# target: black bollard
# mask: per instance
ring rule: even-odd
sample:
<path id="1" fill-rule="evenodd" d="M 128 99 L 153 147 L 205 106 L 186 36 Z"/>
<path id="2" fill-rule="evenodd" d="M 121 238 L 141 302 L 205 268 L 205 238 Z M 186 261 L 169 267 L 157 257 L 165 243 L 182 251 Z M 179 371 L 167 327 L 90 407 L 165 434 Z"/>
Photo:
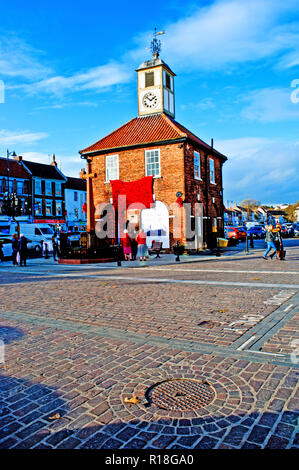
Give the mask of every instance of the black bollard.
<path id="1" fill-rule="evenodd" d="M 248 236 L 246 236 L 246 244 L 245 253 L 246 255 L 249 254 L 248 241 Z"/>
<path id="2" fill-rule="evenodd" d="M 222 256 L 221 255 L 219 247 L 219 240 L 217 237 L 216 255 L 218 257 Z"/>
<path id="3" fill-rule="evenodd" d="M 250 248 L 254 248 L 253 236 L 251 232 L 250 237 Z"/>
<path id="4" fill-rule="evenodd" d="M 117 266 L 121 266 L 122 265 L 121 262 L 121 246 L 119 246 L 118 249 L 118 253 Z"/>
<path id="5" fill-rule="evenodd" d="M 49 255 L 47 254 L 49 253 L 48 250 L 48 245 L 49 244 L 45 243 L 45 259 L 49 259 Z"/>
<path id="6" fill-rule="evenodd" d="M 177 242 L 175 250 L 176 250 L 176 255 L 177 255 L 175 260 L 176 262 L 180 262 L 179 249 L 179 242 Z"/>

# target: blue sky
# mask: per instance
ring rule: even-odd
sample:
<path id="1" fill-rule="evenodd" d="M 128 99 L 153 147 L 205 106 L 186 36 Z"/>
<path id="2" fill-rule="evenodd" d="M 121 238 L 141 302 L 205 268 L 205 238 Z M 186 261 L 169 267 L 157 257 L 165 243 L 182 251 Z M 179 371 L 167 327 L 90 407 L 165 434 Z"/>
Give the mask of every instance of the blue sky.
<path id="1" fill-rule="evenodd" d="M 136 67 L 151 56 L 149 47 L 154 27 L 167 33 L 160 37 L 163 43 L 161 57 L 175 71 L 176 119 L 208 143 L 213 136 L 215 148 L 227 155 L 229 159 L 224 166 L 224 201 L 239 202 L 246 198 L 258 199 L 263 203 L 293 203 L 299 199 L 299 134 L 299 0 L 256 0 L 182 1 L 121 2 L 117 0 L 112 3 L 93 0 L 83 2 L 59 1 L 43 2 L 14 0 L 14 2 L 2 2 L 0 32 L 0 156 L 6 156 L 6 148 L 29 159 L 48 163 L 53 152 L 64 174 L 76 177 L 84 164 L 77 152 L 99 139 L 137 115 L 137 100 Z M 4 84 L 4 101 L 1 93 L 1 84 Z"/>

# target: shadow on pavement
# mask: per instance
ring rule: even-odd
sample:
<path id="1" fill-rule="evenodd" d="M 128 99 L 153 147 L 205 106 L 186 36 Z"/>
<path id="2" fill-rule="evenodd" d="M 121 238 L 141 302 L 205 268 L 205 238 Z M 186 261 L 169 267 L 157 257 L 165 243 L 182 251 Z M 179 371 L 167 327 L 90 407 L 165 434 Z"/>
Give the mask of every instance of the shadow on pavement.
<path id="1" fill-rule="evenodd" d="M 0 449 L 57 449 L 105 449 L 109 450 L 124 449 L 136 450 L 141 449 L 251 449 L 283 449 L 298 445 L 298 439 L 294 438 L 298 417 L 297 412 L 257 412 L 240 415 L 231 415 L 203 418 L 161 418 L 150 421 L 138 419 L 131 419 L 125 422 L 109 416 L 113 423 L 93 425 L 95 419 L 101 420 L 101 416 L 94 416 L 80 409 L 80 404 L 70 410 L 64 399 L 60 397 L 58 390 L 26 380 L 0 375 L 0 394 L 2 398 L 0 408 Z M 107 404 L 103 398 L 103 405 Z"/>

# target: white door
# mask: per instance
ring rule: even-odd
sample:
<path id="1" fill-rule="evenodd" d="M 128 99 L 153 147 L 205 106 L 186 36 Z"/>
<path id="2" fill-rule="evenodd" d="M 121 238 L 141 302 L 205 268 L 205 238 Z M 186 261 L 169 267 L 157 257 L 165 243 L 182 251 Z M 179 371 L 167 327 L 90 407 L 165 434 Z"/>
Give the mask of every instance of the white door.
<path id="1" fill-rule="evenodd" d="M 161 241 L 163 243 L 162 248 L 169 248 L 169 217 L 168 210 L 164 203 L 156 201 L 153 208 L 149 209 L 143 209 L 141 212 L 141 227 L 147 235 L 147 245 L 150 249 L 153 240 L 157 241 Z"/>

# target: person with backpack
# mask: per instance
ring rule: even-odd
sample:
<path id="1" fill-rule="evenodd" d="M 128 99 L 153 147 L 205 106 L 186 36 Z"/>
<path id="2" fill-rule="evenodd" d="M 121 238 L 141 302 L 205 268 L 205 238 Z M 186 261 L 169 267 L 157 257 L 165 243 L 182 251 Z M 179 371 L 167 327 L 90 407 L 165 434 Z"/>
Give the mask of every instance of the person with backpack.
<path id="1" fill-rule="evenodd" d="M 273 258 L 276 253 L 276 258 L 280 260 L 284 260 L 285 256 L 285 252 L 284 250 L 282 237 L 281 230 L 281 224 L 278 223 L 273 231 L 273 232 L 275 235 L 275 240 L 274 242 L 276 246 L 276 252 L 272 253 L 270 256 L 271 260 Z"/>

